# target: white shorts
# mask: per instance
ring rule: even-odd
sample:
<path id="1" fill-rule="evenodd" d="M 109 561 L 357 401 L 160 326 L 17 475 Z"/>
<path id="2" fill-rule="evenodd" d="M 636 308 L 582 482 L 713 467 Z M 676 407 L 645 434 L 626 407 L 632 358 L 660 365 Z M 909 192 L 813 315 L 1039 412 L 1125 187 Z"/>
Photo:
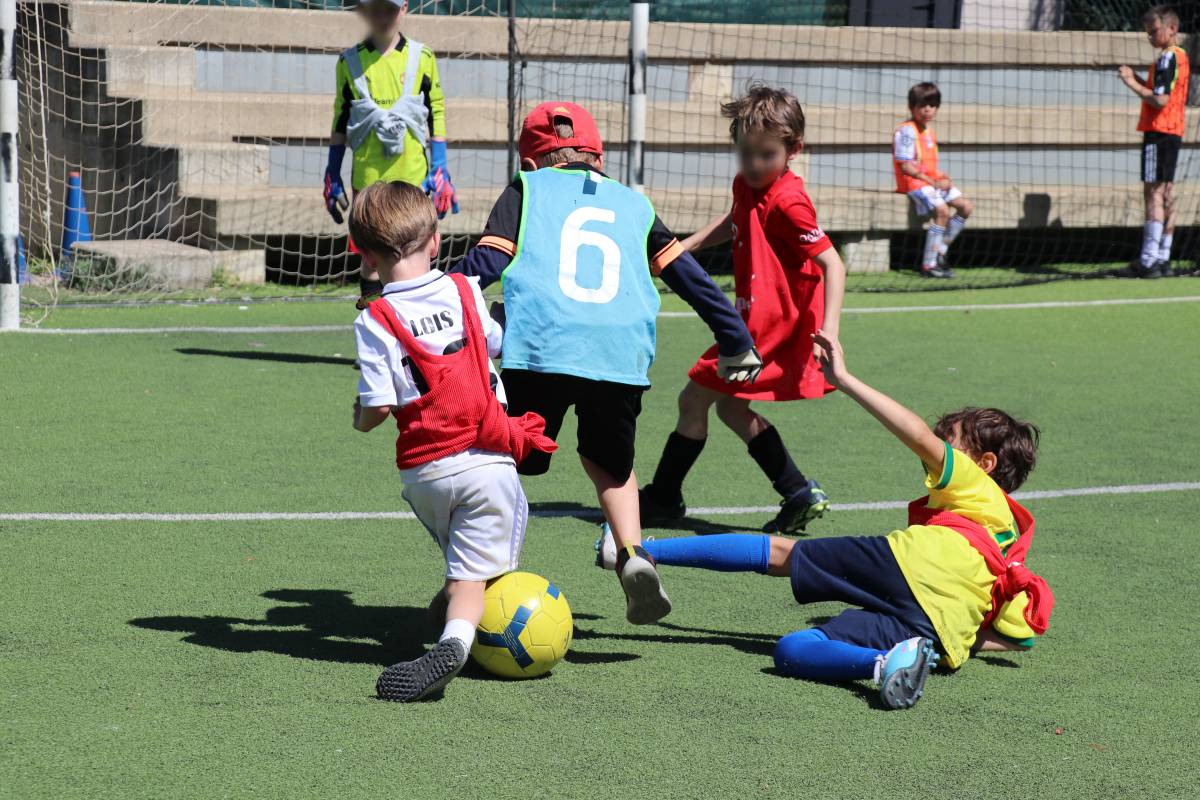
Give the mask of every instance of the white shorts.
<path id="1" fill-rule="evenodd" d="M 929 214 L 937 207 L 962 197 L 961 191 L 956 187 L 952 186 L 947 190 L 940 190 L 931 185 L 925 185 L 918 189 L 908 192 L 908 196 L 912 199 L 918 216 L 924 216 Z"/>
<path id="2" fill-rule="evenodd" d="M 443 552 L 446 560 L 446 578 L 458 580 L 488 580 L 516 569 L 528 519 L 528 504 L 515 467 L 510 463 L 487 463 L 428 481 L 405 484 L 403 495 L 418 518 L 431 534 Z"/>

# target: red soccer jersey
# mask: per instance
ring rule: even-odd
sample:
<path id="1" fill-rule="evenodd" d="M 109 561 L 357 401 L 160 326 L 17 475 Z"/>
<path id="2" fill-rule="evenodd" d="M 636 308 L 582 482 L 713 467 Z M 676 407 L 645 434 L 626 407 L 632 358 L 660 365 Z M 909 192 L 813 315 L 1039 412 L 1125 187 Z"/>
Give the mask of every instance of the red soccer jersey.
<path id="1" fill-rule="evenodd" d="M 764 361 L 764 367 L 755 384 L 728 384 L 717 375 L 717 350 L 715 346 L 703 354 L 688 374 L 691 378 L 707 388 L 748 400 L 788 400 L 818 398 L 832 390 L 814 359 L 811 335 L 822 326 L 824 314 L 823 272 L 812 259 L 833 246 L 817 222 L 815 210 L 800 177 L 788 170 L 766 190 L 751 189 L 739 175 L 733 183 L 733 250 L 737 309 L 742 315 Z"/>

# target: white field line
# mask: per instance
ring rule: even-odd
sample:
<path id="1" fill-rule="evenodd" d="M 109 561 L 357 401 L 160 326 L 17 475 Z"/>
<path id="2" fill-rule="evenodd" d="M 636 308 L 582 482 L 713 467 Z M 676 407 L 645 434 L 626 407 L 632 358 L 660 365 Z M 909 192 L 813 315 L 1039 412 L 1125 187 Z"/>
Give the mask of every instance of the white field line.
<path id="1" fill-rule="evenodd" d="M 235 513 L 0 513 L 0 521 L 19 522 L 234 522 L 295 521 L 412 520 L 417 519 L 411 512 L 257 512 Z M 1123 485 L 1019 492 L 1014 495 L 1019 500 L 1034 500 L 1103 495 L 1130 495 L 1166 492 L 1200 491 L 1200 481 L 1167 483 Z M 730 516 L 771 513 L 777 510 L 777 506 L 736 506 L 732 507 L 701 507 L 689 509 L 689 516 Z M 834 511 L 859 511 L 906 509 L 909 501 L 876 501 L 832 505 Z M 531 512 L 531 516 L 549 518 L 580 516 L 599 519 L 601 513 L 595 509 L 541 510 Z"/>
<path id="2" fill-rule="evenodd" d="M 1077 301 L 1052 301 L 1017 303 L 971 304 L 878 307 L 851 307 L 842 309 L 844 314 L 886 314 L 924 312 L 962 312 L 1008 310 L 1057 309 L 1188 303 L 1200 302 L 1200 295 L 1175 297 L 1129 298 Z M 187 326 L 96 328 L 21 328 L 19 332 L 33 334 L 56 335 L 183 334 L 190 333 L 215 334 L 272 334 L 344 332 L 350 330 L 350 325 L 330 325 L 269 326 Z M 696 318 L 695 312 L 668 311 L 658 313 L 663 319 Z"/>

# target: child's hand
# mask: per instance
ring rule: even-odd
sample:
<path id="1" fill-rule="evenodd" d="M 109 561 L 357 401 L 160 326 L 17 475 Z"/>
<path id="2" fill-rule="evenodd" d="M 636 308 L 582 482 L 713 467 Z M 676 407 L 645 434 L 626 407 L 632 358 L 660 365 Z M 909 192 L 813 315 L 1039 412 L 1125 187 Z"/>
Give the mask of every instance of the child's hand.
<path id="1" fill-rule="evenodd" d="M 949 191 L 952 187 L 952 181 L 947 177 L 934 180 L 933 187 L 941 191 Z"/>
<path id="2" fill-rule="evenodd" d="M 837 338 L 831 338 L 824 330 L 820 330 L 812 336 L 814 343 L 814 353 L 829 383 L 836 387 L 841 388 L 851 376 L 845 365 L 844 354 L 841 344 Z"/>
<path id="3" fill-rule="evenodd" d="M 1118 75 L 1124 82 L 1128 83 L 1135 77 L 1132 68 L 1127 65 L 1121 65 L 1118 69 Z"/>

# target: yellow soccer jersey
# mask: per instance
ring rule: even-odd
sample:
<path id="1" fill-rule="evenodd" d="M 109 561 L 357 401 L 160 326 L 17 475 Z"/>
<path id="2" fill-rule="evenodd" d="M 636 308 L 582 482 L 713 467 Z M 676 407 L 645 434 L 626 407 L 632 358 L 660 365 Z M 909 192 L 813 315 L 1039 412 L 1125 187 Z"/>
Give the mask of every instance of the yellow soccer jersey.
<path id="1" fill-rule="evenodd" d="M 429 172 L 425 150 L 411 133 L 407 134 L 403 153 L 398 156 L 388 155 L 374 133 L 370 133 L 364 146 L 353 151 L 352 188 L 357 191 L 379 181 L 399 181 L 419 185 Z M 381 108 L 389 108 L 398 100 L 404 87 L 409 43 L 403 37 L 397 47 L 382 56 L 369 39 L 358 46 L 358 53 L 371 97 Z M 429 112 L 430 137 L 446 136 L 444 97 L 434 54 L 429 48 L 423 46 L 419 62 L 419 74 L 413 83 L 414 94 L 421 95 Z M 359 97 L 344 59 L 339 57 L 336 68 L 336 92 L 333 109 L 333 133 L 346 133 L 349 120 L 351 102 Z"/>
<path id="2" fill-rule="evenodd" d="M 942 526 L 915 525 L 890 533 L 888 538 L 893 554 L 915 597 L 933 624 L 945 651 L 949 666 L 956 668 L 967 660 L 981 624 L 991 605 L 991 595 L 994 579 L 983 558 L 962 534 Z M 970 457 L 947 444 L 944 466 L 940 474 L 927 474 L 925 484 L 929 492 L 928 508 L 954 512 L 983 526 L 1004 550 L 1016 540 L 1018 533 L 1003 491 Z M 993 623 L 992 628 L 1005 637 L 1024 642 L 1032 641 L 1034 634 L 1022 615 L 1028 599 L 1023 592 L 1002 608 Z"/>

